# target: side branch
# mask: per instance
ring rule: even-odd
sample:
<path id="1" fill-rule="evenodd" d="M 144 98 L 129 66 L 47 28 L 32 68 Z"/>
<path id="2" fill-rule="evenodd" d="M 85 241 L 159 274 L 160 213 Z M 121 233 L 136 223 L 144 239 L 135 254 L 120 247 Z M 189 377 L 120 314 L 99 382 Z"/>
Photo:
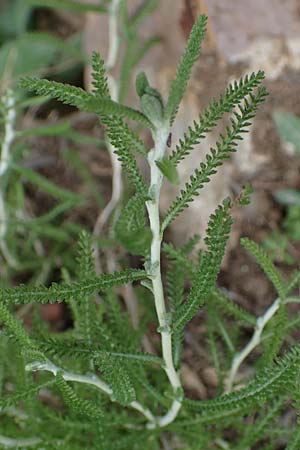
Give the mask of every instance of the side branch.
<path id="1" fill-rule="evenodd" d="M 36 361 L 32 363 L 26 365 L 25 369 L 28 371 L 37 371 L 39 370 L 51 372 L 55 377 L 59 372 L 65 381 L 70 381 L 82 383 L 92 385 L 96 387 L 109 396 L 113 401 L 113 391 L 109 385 L 104 382 L 101 378 L 94 374 L 84 375 L 75 374 L 75 373 L 67 371 L 53 364 L 50 360 L 46 360 L 46 362 L 40 362 Z M 138 411 L 146 417 L 149 422 L 154 422 L 155 420 L 154 416 L 148 409 L 143 407 L 139 402 L 133 401 L 128 405 L 132 408 Z"/>
<path id="2" fill-rule="evenodd" d="M 236 354 L 233 360 L 230 372 L 226 393 L 230 393 L 232 391 L 234 382 L 239 368 L 243 362 L 254 349 L 260 344 L 261 340 L 261 335 L 266 325 L 269 321 L 275 314 L 279 308 L 280 304 L 280 300 L 276 299 L 272 305 L 268 308 L 264 315 L 258 318 L 256 324 L 255 330 L 251 339 L 242 351 Z"/>

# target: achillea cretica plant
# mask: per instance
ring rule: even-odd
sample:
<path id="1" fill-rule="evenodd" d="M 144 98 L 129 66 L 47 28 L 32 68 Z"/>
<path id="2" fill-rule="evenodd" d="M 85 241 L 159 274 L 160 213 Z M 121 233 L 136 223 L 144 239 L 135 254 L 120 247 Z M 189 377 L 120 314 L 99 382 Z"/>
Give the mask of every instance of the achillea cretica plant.
<path id="1" fill-rule="evenodd" d="M 98 116 L 105 129 L 105 136 L 119 188 L 122 182 L 120 166 L 131 187 L 132 195 L 112 221 L 111 232 L 118 246 L 123 245 L 127 252 L 140 257 L 140 268 L 125 267 L 108 274 L 100 274 L 97 238 L 120 200 L 118 194 L 111 202 L 105 216 L 100 215 L 96 234 L 81 232 L 78 239 L 77 271 L 50 285 L 26 285 L 0 288 L 0 318 L 2 325 L 0 344 L 1 357 L 0 448 L 129 450 L 170 448 L 190 450 L 229 449 L 276 449 L 278 437 L 286 444 L 286 450 L 300 449 L 300 426 L 285 430 L 279 419 L 287 406 L 299 409 L 299 389 L 300 349 L 297 344 L 282 353 L 282 346 L 289 331 L 299 325 L 299 318 L 288 320 L 287 303 L 300 300 L 294 293 L 299 284 L 299 272 L 286 282 L 262 249 L 246 237 L 241 243 L 256 259 L 276 289 L 277 297 L 261 317 L 257 318 L 239 306 L 217 286 L 217 280 L 232 224 L 232 208 L 249 202 L 250 188 L 246 186 L 237 199 L 226 198 L 211 215 L 204 240 L 205 250 L 192 252 L 200 238 L 193 236 L 180 248 L 164 241 L 165 230 L 188 206 L 236 149 L 267 93 L 262 84 L 265 75 L 261 72 L 245 77 L 229 86 L 224 94 L 213 100 L 170 151 L 168 147 L 170 134 L 204 38 L 207 19 L 203 14 L 195 22 L 166 99 L 150 84 L 144 72 L 136 77 L 136 91 L 140 101 L 140 110 L 121 104 L 123 84 L 113 78 L 110 71 L 116 60 L 120 38 L 111 34 L 116 41 L 110 48 L 108 65 L 97 53 L 93 54 L 93 92 L 89 93 L 77 87 L 43 79 L 24 77 L 21 81 L 22 88 L 40 95 L 49 97 Z M 185 393 L 180 373 L 184 330 L 200 309 L 205 310 L 207 351 L 219 379 L 215 397 L 204 401 L 189 399 Z M 164 217 L 160 217 L 160 197 L 163 181 L 178 184 L 177 166 L 216 125 L 225 115 L 230 115 L 229 125 L 171 204 Z M 73 326 L 65 332 L 51 333 L 37 317 L 29 329 L 18 317 L 19 305 L 54 303 L 65 301 L 72 315 Z M 121 303 L 118 288 L 124 284 L 130 289 L 130 296 L 137 296 L 140 313 L 139 324 L 133 324 Z M 10 144 L 14 106 L 11 93 L 3 99 L 5 124 L 2 142 L 2 160 Z M 257 347 L 263 350 L 251 379 L 241 379 L 238 372 L 246 359 Z M 147 329 L 155 320 L 161 345 L 152 344 L 153 352 L 145 352 L 145 339 L 152 341 Z M 119 8 L 127 2 L 112 0 L 108 7 L 111 29 L 116 30 Z M 136 153 L 142 155 L 149 165 L 150 183 L 146 183 L 137 164 Z M 151 131 L 153 146 L 149 148 L 139 134 L 141 127 Z M 161 262 L 162 252 L 169 262 L 163 277 Z M 248 337 L 240 339 L 246 329 Z M 94 250 L 98 261 L 95 268 Z"/>

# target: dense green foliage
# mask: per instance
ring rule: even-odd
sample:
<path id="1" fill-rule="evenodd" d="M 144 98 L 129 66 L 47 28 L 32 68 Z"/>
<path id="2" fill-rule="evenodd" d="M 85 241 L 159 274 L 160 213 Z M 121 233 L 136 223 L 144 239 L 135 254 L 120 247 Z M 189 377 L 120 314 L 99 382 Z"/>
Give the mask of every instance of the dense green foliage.
<path id="1" fill-rule="evenodd" d="M 1 111 L 3 127 L 0 166 L 0 246 L 4 276 L 0 291 L 0 416 L 0 448 L 131 450 L 169 448 L 190 450 L 239 449 L 276 449 L 278 434 L 289 450 L 299 448 L 300 439 L 298 418 L 293 429 L 282 430 L 280 416 L 290 405 L 299 413 L 300 345 L 288 346 L 289 329 L 300 324 L 298 316 L 289 324 L 287 303 L 298 300 L 299 273 L 285 281 L 267 254 L 259 245 L 246 237 L 241 243 L 255 259 L 275 288 L 278 297 L 259 319 L 239 305 L 216 284 L 233 222 L 232 209 L 249 202 L 250 189 L 247 185 L 238 198 L 226 198 L 210 217 L 202 248 L 199 252 L 199 236 L 192 237 L 181 248 L 163 241 L 166 228 L 195 198 L 237 147 L 266 95 L 261 71 L 234 82 L 218 100 L 214 100 L 188 129 L 173 150 L 167 155 L 169 135 L 204 38 L 207 18 L 200 15 L 193 27 L 166 101 L 158 91 L 150 85 L 144 72 L 138 75 L 136 84 L 141 110 L 124 105 L 126 93 L 132 70 L 155 40 L 139 43 L 139 25 L 155 5 L 153 1 L 145 0 L 132 17 L 128 14 L 126 1 L 103 1 L 100 6 L 82 5 L 70 0 L 26 0 L 28 4 L 59 8 L 76 11 L 93 10 L 110 14 L 110 19 L 118 19 L 126 42 L 117 98 L 111 94 L 110 69 L 96 52 L 92 57 L 93 81 L 92 93 L 68 84 L 29 76 L 24 72 L 16 93 L 10 87 L 3 93 Z M 86 197 L 58 186 L 23 163 L 24 138 L 31 130 L 17 131 L 16 118 L 32 102 L 44 102 L 50 98 L 96 115 L 105 128 L 105 143 L 112 148 L 129 182 L 131 197 L 120 199 L 115 214 L 109 222 L 109 238 L 119 250 L 109 258 L 114 260 L 113 269 L 104 274 L 96 270 L 93 251 L 101 241 L 82 225 L 61 219 L 63 213 L 85 203 Z M 218 379 L 215 398 L 194 400 L 185 395 L 180 376 L 185 328 L 201 308 L 205 321 L 205 349 Z M 228 114 L 231 121 L 170 206 L 160 225 L 159 198 L 163 177 L 175 184 L 179 183 L 176 165 L 193 151 L 195 145 L 217 126 L 218 121 Z M 26 210 L 24 180 L 28 180 L 58 202 L 43 216 L 29 219 L 16 212 Z M 40 317 L 40 304 L 62 303 L 66 305 L 72 320 L 68 330 L 53 332 Z M 82 142 L 88 139 L 63 123 L 31 131 L 33 135 L 60 135 Z M 259 350 L 260 357 L 253 374 L 236 376 L 240 366 L 253 350 Z M 150 163 L 150 183 L 144 178 L 137 161 L 137 153 Z M 139 324 L 127 313 L 135 295 L 138 299 Z M 26 268 L 30 276 L 21 286 L 17 275 Z M 61 279 L 53 281 L 58 256 L 60 256 Z M 152 135 L 154 146 L 150 149 L 146 143 L 144 128 Z M 46 242 L 50 248 L 45 261 L 45 253 L 35 250 Z M 161 252 L 167 257 L 162 278 L 160 264 Z M 124 289 L 129 289 L 129 302 L 123 307 Z M 135 268 L 130 267 L 128 254 L 135 255 Z M 36 93 L 40 98 L 27 98 L 24 90 Z"/>

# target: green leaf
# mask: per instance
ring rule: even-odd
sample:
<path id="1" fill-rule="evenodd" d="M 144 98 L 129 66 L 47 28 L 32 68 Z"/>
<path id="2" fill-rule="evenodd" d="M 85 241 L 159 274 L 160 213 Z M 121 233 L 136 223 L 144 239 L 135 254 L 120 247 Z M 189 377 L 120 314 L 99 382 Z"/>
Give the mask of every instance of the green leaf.
<path id="1" fill-rule="evenodd" d="M 128 233 L 127 235 L 123 234 L 119 234 L 118 238 L 124 247 L 133 255 L 144 255 L 149 252 L 152 236 L 151 230 L 145 227 L 146 228 L 136 230 L 135 232 Z"/>
<path id="2" fill-rule="evenodd" d="M 176 263 L 176 265 L 180 266 L 187 276 L 193 277 L 197 271 L 197 267 L 195 265 L 193 261 L 187 258 L 188 253 L 193 250 L 194 246 L 200 241 L 200 236 L 196 235 L 192 238 L 191 238 L 183 248 L 175 248 L 173 244 L 164 242 L 162 248 L 162 250 L 170 261 Z M 191 248 L 188 247 L 191 246 Z"/>
<path id="3" fill-rule="evenodd" d="M 251 201 L 251 196 L 253 192 L 253 189 L 250 183 L 247 183 L 243 188 L 243 189 L 237 199 L 238 204 L 239 204 L 243 206 L 249 205 Z"/>
<path id="4" fill-rule="evenodd" d="M 120 161 L 137 193 L 145 197 L 147 190 L 146 185 L 141 174 L 135 157 L 132 150 L 143 148 L 143 144 L 123 121 L 114 117 L 104 119 L 107 126 L 107 135 L 111 143 L 114 147 L 114 151 L 118 156 L 119 161 Z"/>
<path id="5" fill-rule="evenodd" d="M 79 282 L 67 283 L 54 283 L 48 288 L 44 286 L 26 286 L 22 285 L 16 288 L 6 288 L 0 290 L 0 299 L 4 302 L 10 302 L 18 304 L 34 302 L 45 303 L 51 303 L 67 301 L 71 298 L 80 298 L 86 295 L 92 295 L 100 291 L 104 291 L 112 287 L 147 278 L 145 271 L 134 269 L 129 269 L 120 272 L 116 272 L 112 274 L 103 275 L 99 277 L 87 278 Z"/>
<path id="6" fill-rule="evenodd" d="M 64 103 L 75 107 L 81 110 L 99 115 L 100 116 L 115 116 L 121 118 L 128 118 L 139 122 L 149 128 L 153 128 L 152 123 L 147 119 L 145 115 L 134 109 L 117 103 L 105 97 L 96 97 L 80 88 L 73 86 L 44 79 L 42 80 L 31 77 L 23 77 L 20 82 L 21 87 L 30 91 L 36 92 L 39 95 L 47 95 Z"/>
<path id="7" fill-rule="evenodd" d="M 264 78 L 264 73 L 260 70 L 258 73 L 253 73 L 249 76 L 247 75 L 239 80 L 239 82 L 236 81 L 228 86 L 226 90 L 225 95 L 221 95 L 218 100 L 213 100 L 199 117 L 198 121 L 194 121 L 193 126 L 188 128 L 183 137 L 170 155 L 169 159 L 176 165 L 187 156 L 200 141 L 215 127 L 224 114 L 231 112 L 236 106 L 260 84 Z"/>
<path id="8" fill-rule="evenodd" d="M 131 353 L 113 352 L 105 351 L 103 352 L 95 350 L 93 354 L 94 357 L 98 357 L 99 355 L 100 359 L 104 356 L 106 357 L 110 357 L 113 359 L 122 359 L 131 361 L 142 364 L 157 364 L 161 366 L 165 365 L 164 364 L 164 361 L 160 358 L 154 355 L 143 353 Z"/>
<path id="9" fill-rule="evenodd" d="M 284 300 L 286 293 L 286 289 L 285 284 L 280 274 L 267 254 L 259 245 L 247 238 L 242 238 L 241 243 L 255 258 L 269 279 L 272 283 L 276 290 L 280 299 Z"/>
<path id="10" fill-rule="evenodd" d="M 204 186 L 204 185 L 210 181 L 210 177 L 216 173 L 219 166 L 223 164 L 225 160 L 229 158 L 231 153 L 236 151 L 238 141 L 242 139 L 241 134 L 248 132 L 248 128 L 251 123 L 250 120 L 254 117 L 259 105 L 263 102 L 267 94 L 265 88 L 260 88 L 255 96 L 250 93 L 249 98 L 244 100 L 244 106 L 239 105 L 238 110 L 234 112 L 234 118 L 231 119 L 231 127 L 226 126 L 226 135 L 221 134 L 220 139 L 216 144 L 216 148 L 211 148 L 210 152 L 206 156 L 206 160 L 200 163 L 200 170 L 196 169 L 186 184 L 184 189 L 171 205 L 162 224 L 163 232 L 167 227 L 183 210 L 187 208 L 189 204 Z"/>
<path id="11" fill-rule="evenodd" d="M 69 338 L 64 339 L 60 338 L 47 338 L 40 341 L 40 346 L 44 353 L 50 356 L 57 356 L 62 357 L 67 356 L 76 358 L 80 356 L 101 360 L 101 358 L 115 360 L 122 360 L 144 365 L 151 364 L 155 364 L 161 366 L 165 365 L 163 359 L 157 356 L 148 353 L 136 352 L 131 352 L 107 350 L 103 350 L 99 349 L 99 345 L 92 344 L 82 340 L 77 340 Z"/>
<path id="12" fill-rule="evenodd" d="M 87 416 L 92 419 L 98 419 L 102 417 L 103 413 L 101 409 L 94 402 L 88 401 L 77 396 L 75 392 L 71 387 L 64 379 L 62 375 L 59 372 L 56 377 L 56 383 L 61 393 L 66 404 L 77 413 L 84 416 Z"/>
<path id="13" fill-rule="evenodd" d="M 12 169 L 25 178 L 30 182 L 35 185 L 44 192 L 55 198 L 59 199 L 58 200 L 71 202 L 74 204 L 78 204 L 83 202 L 84 198 L 80 196 L 75 194 L 72 192 L 60 187 L 48 180 L 48 179 L 28 168 L 19 166 L 16 164 L 11 164 Z"/>
<path id="14" fill-rule="evenodd" d="M 108 356 L 102 356 L 100 361 L 99 368 L 103 374 L 103 377 L 109 384 L 113 391 L 113 395 L 116 401 L 123 405 L 128 405 L 136 399 L 136 395 L 134 387 L 124 361 L 114 358 L 113 359 Z"/>
<path id="15" fill-rule="evenodd" d="M 167 287 L 166 291 L 170 304 L 170 311 L 172 315 L 176 315 L 176 311 L 178 311 L 184 300 L 185 274 L 185 270 L 176 260 L 171 262 L 170 266 L 167 273 Z M 183 336 L 182 330 L 173 330 L 172 337 L 172 346 L 174 363 L 176 368 L 178 368 L 180 363 L 181 357 L 182 346 Z"/>
<path id="16" fill-rule="evenodd" d="M 245 310 L 243 308 L 228 297 L 221 291 L 218 289 L 214 289 L 211 294 L 208 301 L 213 303 L 215 307 L 219 309 L 223 314 L 226 314 L 236 319 L 250 324 L 256 327 L 256 317 Z"/>
<path id="17" fill-rule="evenodd" d="M 160 101 L 156 96 L 145 93 L 141 98 L 141 108 L 146 117 L 156 126 L 159 127 L 162 122 L 163 114 L 163 107 Z"/>
<path id="18" fill-rule="evenodd" d="M 187 87 L 188 82 L 190 78 L 193 66 L 199 55 L 202 41 L 203 41 L 206 29 L 207 18 L 205 15 L 201 15 L 196 21 L 191 32 L 183 55 L 178 66 L 176 76 L 171 85 L 169 96 L 165 110 L 165 117 L 169 119 L 171 126 L 173 123 L 180 104 Z"/>
<path id="19" fill-rule="evenodd" d="M 146 74 L 143 72 L 141 72 L 137 75 L 136 80 L 136 91 L 139 97 L 141 97 L 145 94 L 146 90 L 146 89 L 149 85 L 149 83 Z"/>
<path id="20" fill-rule="evenodd" d="M 33 136 L 65 136 L 71 129 L 70 124 L 67 122 L 60 122 L 62 123 L 57 123 L 23 130 L 16 133 L 16 138 L 21 138 Z"/>
<path id="21" fill-rule="evenodd" d="M 82 60 L 82 54 L 72 45 L 53 35 L 45 33 L 36 33 L 24 33 L 22 37 L 9 41 L 2 46 L 0 50 L 0 78 L 9 79 L 9 81 L 13 80 L 20 76 L 39 72 L 46 69 L 51 63 L 60 59 L 60 55 L 64 55 L 64 57 L 72 58 L 78 61 Z"/>
<path id="22" fill-rule="evenodd" d="M 108 83 L 105 70 L 105 64 L 99 53 L 95 52 L 93 52 L 92 57 L 92 66 L 93 70 L 92 75 L 93 80 L 92 83 L 94 89 L 93 90 L 94 94 L 95 94 L 101 97 L 110 98 L 109 88 L 108 87 Z"/>
<path id="23" fill-rule="evenodd" d="M 201 257 L 191 290 L 186 301 L 177 309 L 172 326 L 173 330 L 179 329 L 183 329 L 186 324 L 191 320 L 198 310 L 208 299 L 215 286 L 216 281 L 224 254 L 232 223 L 232 219 L 230 215 L 230 211 L 231 205 L 230 201 L 226 200 L 217 209 L 214 214 L 211 215 L 208 226 L 205 241 L 207 249 Z"/>
<path id="24" fill-rule="evenodd" d="M 156 161 L 156 164 L 162 173 L 172 184 L 177 185 L 179 184 L 179 178 L 178 173 L 176 167 L 171 160 L 166 157 L 163 157 L 160 161 Z"/>
<path id="25" fill-rule="evenodd" d="M 9 2 L 6 2 L 0 11 L 0 40 L 2 37 L 6 38 L 10 38 L 16 35 L 23 35 L 26 31 L 31 14 L 31 10 L 30 5 L 26 4 L 23 0 L 9 0 Z"/>
<path id="26" fill-rule="evenodd" d="M 101 13 L 107 12 L 107 8 L 102 5 L 86 2 L 75 1 L 67 0 L 22 0 L 30 5 L 35 6 L 53 8 L 57 9 L 61 9 L 73 12 L 82 13 L 90 11 Z"/>
<path id="27" fill-rule="evenodd" d="M 0 321 L 3 323 L 10 334 L 13 335 L 19 344 L 21 346 L 25 349 L 34 347 L 33 343 L 29 335 L 26 331 L 22 323 L 16 318 L 10 312 L 6 305 L 3 303 L 3 298 L 1 298 L 0 305 Z"/>
<path id="28" fill-rule="evenodd" d="M 76 143 L 84 145 L 88 145 L 103 146 L 104 142 L 100 139 L 78 132 L 70 126 L 70 122 L 56 122 L 58 123 L 38 127 L 20 131 L 16 132 L 16 138 L 32 136 L 60 136 L 65 138 Z M 34 102 L 31 103 L 34 104 Z"/>
<path id="29" fill-rule="evenodd" d="M 149 251 L 152 235 L 150 229 L 146 226 L 145 207 L 145 201 L 144 197 L 136 194 L 135 196 L 130 199 L 120 215 L 115 227 L 116 235 L 117 238 L 129 252 L 135 255 L 146 255 Z"/>
<path id="30" fill-rule="evenodd" d="M 277 111 L 273 113 L 273 119 L 275 123 L 278 132 L 281 138 L 282 139 L 293 144 L 297 152 L 300 152 L 300 118 L 290 113 Z"/>
<path id="31" fill-rule="evenodd" d="M 76 316 L 78 329 L 87 344 L 91 344 L 96 331 L 93 326 L 94 320 L 97 315 L 97 312 L 94 298 L 88 295 L 81 297 L 79 301 L 75 302 L 73 300 L 75 310 L 74 311 Z M 77 262 L 78 266 L 77 271 L 78 280 L 83 281 L 87 278 L 96 276 L 93 253 L 92 237 L 87 232 L 83 231 L 79 234 L 78 250 L 79 256 L 78 254 Z"/>

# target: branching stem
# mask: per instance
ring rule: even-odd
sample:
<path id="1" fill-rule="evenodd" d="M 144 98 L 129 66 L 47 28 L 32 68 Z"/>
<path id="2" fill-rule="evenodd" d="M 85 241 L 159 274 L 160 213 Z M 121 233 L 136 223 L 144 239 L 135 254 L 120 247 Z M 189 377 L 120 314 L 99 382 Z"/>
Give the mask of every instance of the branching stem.
<path id="1" fill-rule="evenodd" d="M 260 344 L 261 340 L 261 336 L 264 329 L 266 325 L 269 321 L 275 314 L 279 308 L 280 304 L 280 300 L 276 299 L 270 307 L 266 310 L 265 314 L 257 319 L 255 330 L 250 341 L 249 342 L 242 351 L 236 354 L 233 360 L 230 372 L 226 393 L 230 393 L 232 391 L 234 382 L 238 371 L 241 365 L 251 352 Z"/>

